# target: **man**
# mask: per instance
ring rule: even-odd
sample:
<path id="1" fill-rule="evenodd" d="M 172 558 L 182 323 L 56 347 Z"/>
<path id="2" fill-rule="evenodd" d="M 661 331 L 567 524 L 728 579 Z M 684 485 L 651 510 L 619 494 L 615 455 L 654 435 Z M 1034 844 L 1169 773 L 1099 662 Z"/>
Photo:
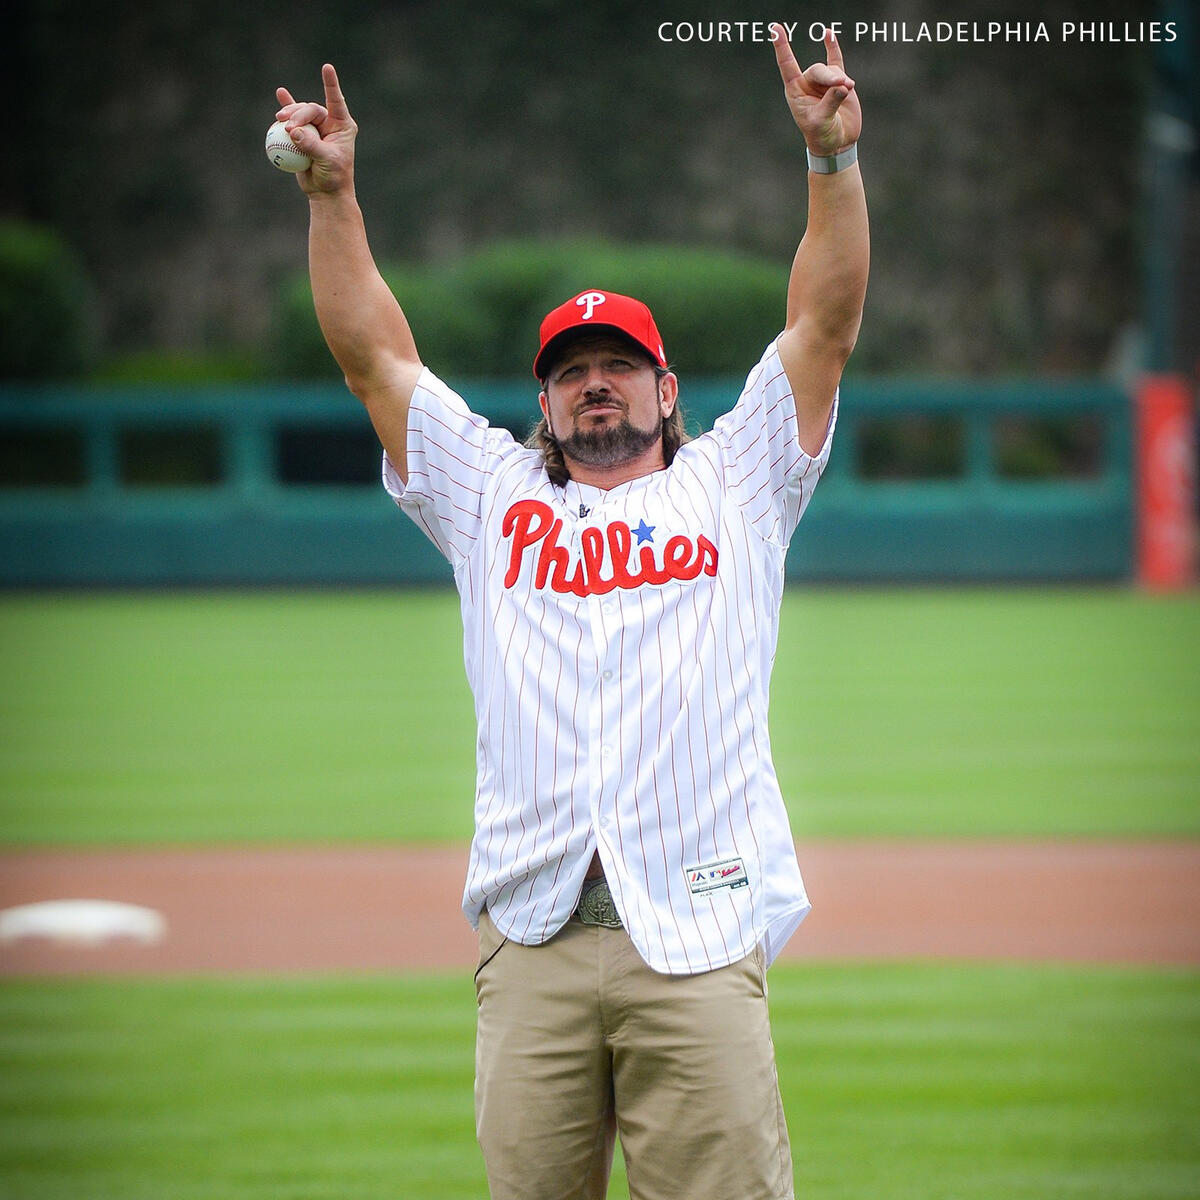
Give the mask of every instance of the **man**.
<path id="1" fill-rule="evenodd" d="M 297 178 L 310 201 L 310 265 L 316 309 L 330 347 L 382 439 L 386 488 L 451 561 L 462 605 L 466 662 L 479 723 L 476 822 L 463 909 L 479 930 L 476 1120 L 493 1198 L 520 1200 L 605 1196 L 616 1132 L 620 1134 L 633 1197 L 791 1197 L 792 1171 L 767 1016 L 765 970 L 809 909 L 770 755 L 766 714 L 788 543 L 830 451 L 838 380 L 858 333 L 869 261 L 866 207 L 855 155 L 862 114 L 834 36 L 825 34 L 826 61 L 801 72 L 780 26 L 774 26 L 776 57 L 791 112 L 809 147 L 809 221 L 790 274 L 785 327 L 754 369 L 736 406 L 707 434 L 686 442 L 677 419 L 678 387 L 651 312 L 639 301 L 597 288 L 576 295 L 546 316 L 534 365 L 543 419 L 532 449 L 488 426 L 422 364 L 402 310 L 375 270 L 352 186 L 354 127 L 332 66 L 324 66 L 325 103 L 298 103 L 281 88 L 279 117 L 314 165 Z"/>

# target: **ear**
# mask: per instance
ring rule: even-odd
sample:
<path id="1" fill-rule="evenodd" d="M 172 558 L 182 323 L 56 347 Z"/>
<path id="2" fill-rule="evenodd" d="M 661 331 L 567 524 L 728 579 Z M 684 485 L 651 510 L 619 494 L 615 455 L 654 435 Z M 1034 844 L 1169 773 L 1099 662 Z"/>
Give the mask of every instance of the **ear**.
<path id="1" fill-rule="evenodd" d="M 659 391 L 661 412 L 664 419 L 669 418 L 675 409 L 678 398 L 678 378 L 673 372 L 668 372 L 660 381 Z"/>
<path id="2" fill-rule="evenodd" d="M 555 436 L 553 429 L 549 411 L 548 398 L 544 390 L 539 392 L 538 401 L 542 414 L 547 423 L 547 427 L 552 437 Z"/>

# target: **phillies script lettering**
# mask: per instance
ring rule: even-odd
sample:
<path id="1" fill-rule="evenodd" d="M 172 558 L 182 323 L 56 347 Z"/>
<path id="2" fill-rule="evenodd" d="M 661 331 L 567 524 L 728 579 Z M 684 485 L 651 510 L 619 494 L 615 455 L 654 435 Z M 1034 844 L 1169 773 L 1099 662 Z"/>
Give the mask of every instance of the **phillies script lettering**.
<path id="1" fill-rule="evenodd" d="M 634 589 L 646 585 L 661 585 L 672 580 L 691 581 L 701 574 L 716 575 L 718 556 L 717 547 L 702 534 L 694 538 L 676 533 L 663 544 L 661 561 L 656 559 L 653 545 L 634 546 L 634 531 L 624 521 L 612 521 L 605 530 L 588 526 L 581 531 L 579 556 L 573 561 L 570 548 L 559 543 L 563 522 L 546 502 L 524 499 L 513 504 L 506 513 L 502 525 L 502 536 L 513 539 L 504 586 L 512 589 L 520 576 L 527 554 L 534 562 L 534 588 L 582 596 L 603 595 L 615 589 Z"/>

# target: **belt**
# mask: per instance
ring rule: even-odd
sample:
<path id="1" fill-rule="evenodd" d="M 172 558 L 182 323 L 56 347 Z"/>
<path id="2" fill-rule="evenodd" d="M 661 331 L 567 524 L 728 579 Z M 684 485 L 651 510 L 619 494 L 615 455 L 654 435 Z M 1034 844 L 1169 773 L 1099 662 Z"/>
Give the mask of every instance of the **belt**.
<path id="1" fill-rule="evenodd" d="M 622 922 L 613 900 L 607 880 L 602 876 L 585 881 L 575 914 L 583 924 L 614 928 L 622 928 Z"/>

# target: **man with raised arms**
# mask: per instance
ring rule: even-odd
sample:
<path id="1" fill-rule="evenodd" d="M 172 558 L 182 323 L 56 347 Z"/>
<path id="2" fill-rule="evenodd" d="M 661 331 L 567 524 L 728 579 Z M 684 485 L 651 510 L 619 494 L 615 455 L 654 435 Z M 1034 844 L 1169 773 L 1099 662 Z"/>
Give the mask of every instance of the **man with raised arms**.
<path id="1" fill-rule="evenodd" d="M 636 1200 L 791 1197 L 792 1169 L 767 1013 L 765 971 L 809 909 L 771 756 L 766 717 L 788 546 L 830 452 L 841 372 L 858 336 L 868 271 L 868 218 L 856 154 L 862 111 L 835 37 L 825 33 L 825 60 L 802 72 L 779 25 L 773 46 L 790 111 L 808 146 L 809 218 L 789 275 L 784 326 L 750 372 L 741 395 L 710 432 L 688 440 L 678 406 L 679 386 L 651 311 L 641 302 L 598 285 L 567 299 L 543 320 L 534 363 L 541 419 L 526 446 L 488 424 L 423 364 L 401 306 L 376 271 L 353 187 L 354 125 L 332 66 L 323 67 L 324 102 L 298 102 L 280 88 L 278 117 L 313 165 L 297 177 L 310 202 L 310 268 L 317 316 L 351 391 L 364 403 L 384 448 L 384 486 L 449 560 L 463 611 L 465 660 L 478 722 L 475 826 L 462 906 L 479 933 L 476 1117 L 494 1200 L 604 1197 L 617 1134 Z"/>

